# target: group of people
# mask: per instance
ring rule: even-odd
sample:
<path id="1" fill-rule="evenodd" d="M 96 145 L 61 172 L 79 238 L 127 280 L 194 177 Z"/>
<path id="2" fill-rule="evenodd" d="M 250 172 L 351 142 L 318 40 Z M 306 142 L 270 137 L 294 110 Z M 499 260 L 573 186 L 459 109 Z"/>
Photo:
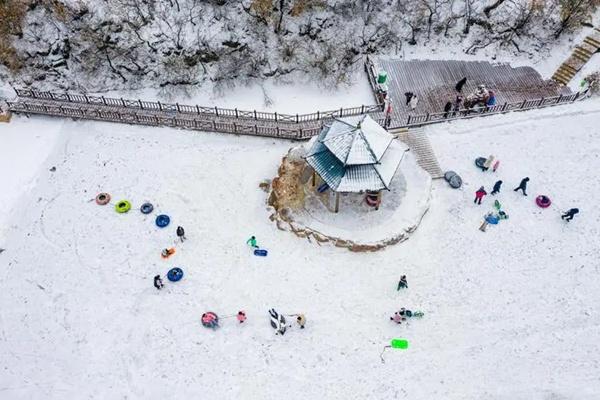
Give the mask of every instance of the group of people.
<path id="1" fill-rule="evenodd" d="M 527 193 L 527 186 L 529 181 L 530 181 L 529 177 L 526 177 L 521 180 L 519 185 L 513 190 L 516 192 L 521 191 L 524 196 L 528 196 Z M 481 205 L 482 199 L 488 194 L 482 185 L 475 193 L 474 203 Z M 562 215 L 561 218 L 566 221 L 571 221 L 576 214 L 580 212 L 578 208 L 571 208 Z M 491 195 L 495 195 L 499 193 L 503 182 L 502 180 L 498 180 L 494 185 L 492 190 Z"/>
<path id="2" fill-rule="evenodd" d="M 416 314 L 411 311 L 403 307 L 398 311 L 397 310 L 391 318 L 390 316 L 390 320 L 394 321 L 395 323 L 400 324 L 408 318 L 412 317 Z M 407 279 L 406 275 L 402 275 L 399 280 L 397 287 L 397 291 L 408 288 Z M 422 315 L 422 313 L 419 314 Z"/>
<path id="3" fill-rule="evenodd" d="M 157 290 L 161 290 L 164 286 L 161 275 L 157 275 L 153 277 L 154 286 Z M 176 230 L 176 234 L 179 239 L 182 243 L 186 240 L 184 227 L 178 226 Z M 166 248 L 161 251 L 161 255 L 163 258 L 167 258 L 171 256 L 171 255 L 175 253 L 175 248 Z"/>

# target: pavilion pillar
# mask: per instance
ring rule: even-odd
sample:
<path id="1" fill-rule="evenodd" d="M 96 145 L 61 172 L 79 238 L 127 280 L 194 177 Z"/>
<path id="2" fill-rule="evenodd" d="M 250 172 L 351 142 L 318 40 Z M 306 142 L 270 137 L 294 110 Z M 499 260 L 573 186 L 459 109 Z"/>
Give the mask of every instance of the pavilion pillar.
<path id="1" fill-rule="evenodd" d="M 312 177 L 312 187 L 315 187 L 316 185 L 316 172 L 313 168 Z"/>
<path id="2" fill-rule="evenodd" d="M 378 210 L 381 203 L 382 195 L 382 190 L 380 190 L 377 194 L 377 200 L 375 210 Z"/>
<path id="3" fill-rule="evenodd" d="M 339 209 L 339 192 L 336 192 L 335 205 L 334 213 L 338 213 Z"/>

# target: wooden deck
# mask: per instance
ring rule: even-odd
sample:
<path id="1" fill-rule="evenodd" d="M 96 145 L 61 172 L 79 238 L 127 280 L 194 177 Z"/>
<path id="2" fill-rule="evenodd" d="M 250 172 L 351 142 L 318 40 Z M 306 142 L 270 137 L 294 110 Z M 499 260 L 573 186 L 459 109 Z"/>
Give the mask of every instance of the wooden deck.
<path id="1" fill-rule="evenodd" d="M 468 77 L 462 92 L 463 97 L 475 91 L 478 84 L 485 84 L 488 89 L 494 91 L 498 104 L 521 102 L 526 99 L 538 99 L 555 96 L 572 94 L 568 87 L 562 87 L 555 82 L 543 80 L 539 73 L 530 67 L 521 67 L 513 68 L 507 64 L 493 64 L 488 62 L 443 60 L 413 60 L 407 61 L 395 59 L 377 58 L 371 59 L 377 71 L 383 70 L 388 73 L 388 97 L 393 101 L 392 114 L 392 126 L 403 126 L 409 115 L 419 115 L 443 112 L 446 102 L 450 101 L 454 103 L 457 95 L 454 87 L 461 78 Z M 416 108 L 413 112 L 407 107 L 404 94 L 409 91 L 418 95 L 419 101 Z"/>

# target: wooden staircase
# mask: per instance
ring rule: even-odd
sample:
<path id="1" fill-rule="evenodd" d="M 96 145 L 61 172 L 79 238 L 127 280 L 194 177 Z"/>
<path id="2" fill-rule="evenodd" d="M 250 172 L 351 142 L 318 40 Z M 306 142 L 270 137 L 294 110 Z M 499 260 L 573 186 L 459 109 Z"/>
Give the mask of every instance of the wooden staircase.
<path id="1" fill-rule="evenodd" d="M 551 79 L 563 85 L 567 85 L 581 68 L 588 62 L 592 55 L 599 51 L 600 47 L 600 29 L 594 28 L 593 33 L 586 37 L 580 45 L 576 46 L 572 54 L 558 69 L 553 75 Z"/>
<path id="2" fill-rule="evenodd" d="M 423 127 L 417 127 L 415 128 L 404 128 L 392 129 L 389 132 L 408 145 L 411 151 L 415 154 L 418 164 L 435 179 L 442 178 L 444 175 L 442 171 Z"/>

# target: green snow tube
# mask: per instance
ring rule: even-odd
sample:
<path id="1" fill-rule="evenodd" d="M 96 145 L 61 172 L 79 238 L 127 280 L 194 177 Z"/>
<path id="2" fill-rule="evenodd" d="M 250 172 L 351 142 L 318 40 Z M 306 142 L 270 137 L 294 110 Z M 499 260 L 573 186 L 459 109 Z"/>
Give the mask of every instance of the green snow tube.
<path id="1" fill-rule="evenodd" d="M 385 71 L 380 71 L 378 75 L 377 82 L 379 84 L 385 84 L 387 80 L 387 72 Z"/>
<path id="2" fill-rule="evenodd" d="M 125 200 L 120 200 L 115 206 L 115 208 L 116 212 L 120 213 L 124 213 L 128 212 L 131 208 L 131 204 L 130 202 Z"/>

